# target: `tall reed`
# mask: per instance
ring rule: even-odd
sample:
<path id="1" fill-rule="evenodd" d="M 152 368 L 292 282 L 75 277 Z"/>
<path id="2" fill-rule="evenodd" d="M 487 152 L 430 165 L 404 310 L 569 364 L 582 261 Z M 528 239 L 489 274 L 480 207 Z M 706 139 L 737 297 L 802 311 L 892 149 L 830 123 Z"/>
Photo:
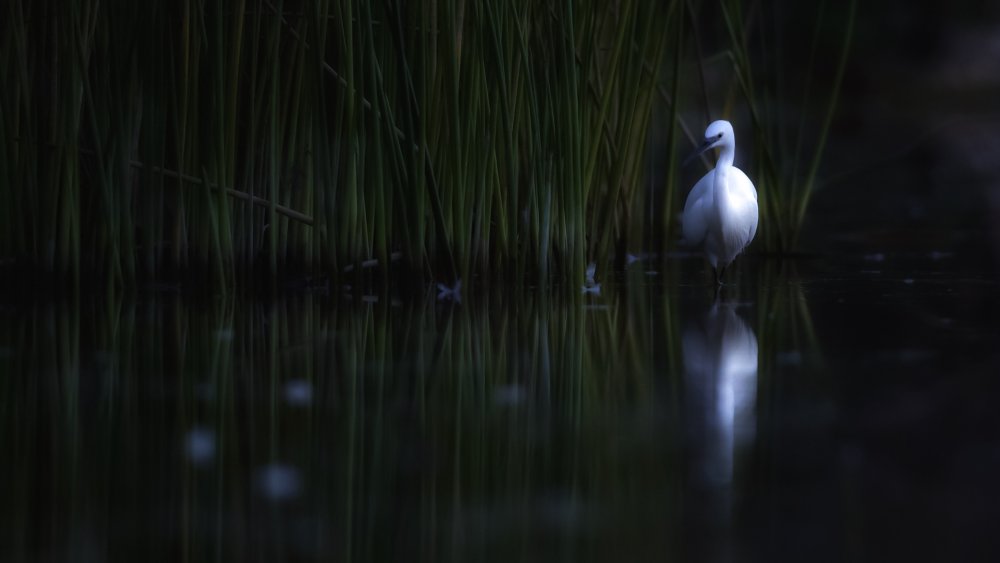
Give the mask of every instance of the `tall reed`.
<path id="1" fill-rule="evenodd" d="M 93 0 L 64 3 L 9 1 L 0 20 L 0 59 L 5 87 L 0 92 L 0 261 L 16 260 L 75 283 L 91 278 L 115 289 L 143 280 L 184 279 L 221 289 L 253 283 L 261 272 L 272 277 L 349 273 L 374 264 L 384 274 L 397 262 L 416 278 L 525 281 L 580 280 L 587 262 L 602 265 L 671 231 L 676 207 L 676 133 L 684 104 L 679 88 L 695 20 L 688 15 L 697 2 L 499 1 L 240 0 L 222 4 L 188 0 L 119 6 Z M 723 1 L 737 69 L 769 162 L 772 143 L 750 72 L 738 0 Z M 820 144 L 803 185 L 787 210 L 768 199 L 764 212 L 787 240 L 785 223 L 801 222 L 816 173 Z M 656 105 L 669 100 L 667 153 L 646 150 Z M 650 162 L 663 161 L 664 194 L 652 197 Z M 777 173 L 767 172 L 763 183 L 776 183 Z"/>
<path id="2" fill-rule="evenodd" d="M 441 279 L 505 272 L 512 279 L 581 273 L 588 260 L 606 260 L 611 242 L 624 236 L 640 184 L 646 133 L 658 66 L 667 41 L 656 31 L 671 17 L 677 4 L 485 2 L 454 0 L 417 3 L 239 1 L 224 5 L 187 1 L 116 7 L 93 0 L 78 0 L 63 6 L 14 0 L 6 4 L 0 50 L 6 87 L 1 95 L 3 234 L 0 253 L 57 274 L 97 276 L 112 286 L 199 271 L 205 284 L 229 288 L 251 266 L 272 272 L 342 271 L 372 258 L 385 266 L 398 256 L 414 271 Z"/>
<path id="3" fill-rule="evenodd" d="M 788 5 L 761 5 L 753 16 L 743 14 L 740 0 L 728 0 L 719 3 L 730 42 L 729 56 L 734 72 L 736 86 L 746 101 L 754 132 L 753 144 L 761 209 L 761 235 L 766 249 L 772 252 L 789 252 L 797 249 L 809 203 L 816 188 L 821 161 L 835 112 L 851 46 L 858 1 L 851 0 L 841 21 L 830 22 L 841 11 L 822 1 L 813 13 L 799 14 L 797 22 L 808 21 L 808 33 L 783 33 L 775 22 L 795 11 Z M 802 76 L 789 71 L 798 67 L 789 60 L 800 52 L 809 52 Z M 760 67 L 755 68 L 754 61 L 761 61 Z M 814 106 L 820 108 L 818 112 L 809 111 Z M 818 89 L 829 93 L 819 96 Z M 784 36 L 792 35 L 791 44 Z"/>

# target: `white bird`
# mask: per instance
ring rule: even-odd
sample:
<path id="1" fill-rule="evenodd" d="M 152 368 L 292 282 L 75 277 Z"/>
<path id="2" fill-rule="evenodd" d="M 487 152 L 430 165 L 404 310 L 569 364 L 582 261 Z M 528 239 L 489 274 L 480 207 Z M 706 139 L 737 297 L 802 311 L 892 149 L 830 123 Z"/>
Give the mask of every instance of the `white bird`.
<path id="1" fill-rule="evenodd" d="M 754 238 L 758 223 L 758 202 L 756 189 L 745 173 L 733 165 L 735 150 L 735 137 L 732 125 L 728 121 L 718 120 L 709 125 L 705 133 L 705 141 L 692 158 L 716 146 L 721 148 L 716 167 L 703 176 L 694 186 L 687 198 L 682 217 L 684 243 L 701 248 L 715 272 L 717 283 L 721 284 L 726 267 L 745 249 Z"/>

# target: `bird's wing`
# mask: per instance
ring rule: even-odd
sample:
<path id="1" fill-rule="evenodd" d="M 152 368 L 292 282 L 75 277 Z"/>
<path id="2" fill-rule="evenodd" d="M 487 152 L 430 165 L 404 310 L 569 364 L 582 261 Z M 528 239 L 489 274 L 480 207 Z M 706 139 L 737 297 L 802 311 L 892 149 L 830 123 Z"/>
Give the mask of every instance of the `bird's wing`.
<path id="1" fill-rule="evenodd" d="M 758 222 L 756 219 L 752 222 L 749 228 L 749 236 L 747 240 L 747 244 L 753 241 L 757 230 Z"/>
<path id="2" fill-rule="evenodd" d="M 744 185 L 748 187 L 754 201 L 758 201 L 758 197 L 757 192 L 753 184 L 748 177 L 743 171 L 736 167 L 732 167 L 732 173 L 736 173 L 736 177 L 741 177 L 739 185 Z"/>
<path id="3" fill-rule="evenodd" d="M 753 214 L 748 224 L 749 232 L 749 237 L 747 240 L 747 244 L 754 239 L 758 225 L 758 194 L 752 182 L 743 171 L 737 168 L 733 167 L 732 172 L 735 176 L 736 181 L 734 185 L 738 186 L 747 202 L 753 209 Z"/>
<path id="4" fill-rule="evenodd" d="M 714 169 L 702 177 L 695 185 L 689 194 L 682 215 L 682 228 L 684 243 L 691 245 L 698 245 L 705 239 L 708 229 L 710 220 L 713 194 L 712 189 L 712 184 L 714 176 Z"/>

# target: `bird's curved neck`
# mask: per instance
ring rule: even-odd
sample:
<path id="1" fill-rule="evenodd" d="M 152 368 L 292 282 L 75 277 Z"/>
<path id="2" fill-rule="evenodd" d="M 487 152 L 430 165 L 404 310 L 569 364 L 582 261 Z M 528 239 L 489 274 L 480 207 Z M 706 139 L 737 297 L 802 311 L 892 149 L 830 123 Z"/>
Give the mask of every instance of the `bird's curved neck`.
<path id="1" fill-rule="evenodd" d="M 721 146 L 721 150 L 716 165 L 714 177 L 714 203 L 719 213 L 724 214 L 728 213 L 730 196 L 729 191 L 729 182 L 730 172 L 734 159 L 735 147 L 733 143 L 728 143 Z"/>
<path id="2" fill-rule="evenodd" d="M 735 144 L 733 142 L 722 145 L 718 158 L 716 168 L 718 170 L 733 165 L 735 152 Z"/>

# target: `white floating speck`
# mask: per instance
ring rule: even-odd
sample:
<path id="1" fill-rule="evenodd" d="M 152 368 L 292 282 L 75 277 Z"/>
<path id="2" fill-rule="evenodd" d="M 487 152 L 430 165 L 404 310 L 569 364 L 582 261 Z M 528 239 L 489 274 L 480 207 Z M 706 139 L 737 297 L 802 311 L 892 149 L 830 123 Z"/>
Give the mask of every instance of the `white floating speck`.
<path id="1" fill-rule="evenodd" d="M 193 465 L 201 467 L 211 464 L 215 457 L 216 449 L 216 439 L 214 431 L 210 429 L 202 427 L 195 427 L 188 432 L 185 438 L 185 452 L 189 460 Z"/>
<path id="2" fill-rule="evenodd" d="M 262 495 L 270 500 L 278 502 L 292 500 L 300 495 L 302 487 L 302 480 L 300 472 L 297 468 L 286 464 L 274 463 L 261 467 L 256 471 L 255 480 L 256 488 Z"/>
<path id="3" fill-rule="evenodd" d="M 588 264 L 588 265 L 585 271 L 585 279 L 584 284 L 582 287 L 582 294 L 601 295 L 601 284 L 596 282 L 594 278 L 596 271 L 596 263 L 592 262 Z"/>
<path id="4" fill-rule="evenodd" d="M 456 303 L 461 303 L 461 292 L 462 282 L 459 278 L 453 287 L 449 287 L 442 283 L 438 283 L 437 286 L 439 292 L 436 299 L 440 300 L 450 300 Z"/>
<path id="5" fill-rule="evenodd" d="M 285 383 L 284 388 L 284 397 L 287 404 L 294 406 L 307 406 L 312 402 L 313 392 L 311 383 L 303 379 L 295 379 Z"/>

